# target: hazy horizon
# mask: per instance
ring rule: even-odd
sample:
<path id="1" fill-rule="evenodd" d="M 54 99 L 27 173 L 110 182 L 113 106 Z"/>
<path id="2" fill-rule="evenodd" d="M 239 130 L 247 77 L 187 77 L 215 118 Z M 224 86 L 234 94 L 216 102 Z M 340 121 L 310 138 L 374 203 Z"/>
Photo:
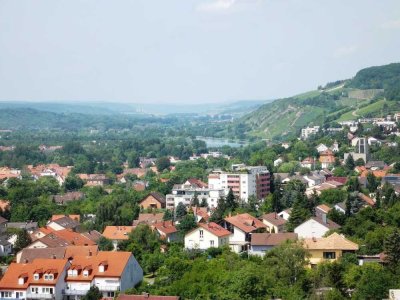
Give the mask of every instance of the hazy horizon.
<path id="1" fill-rule="evenodd" d="M 80 103 L 85 102 L 147 104 L 152 103 L 175 104 L 221 104 L 239 101 L 264 101 L 291 96 L 313 89 L 330 81 L 351 78 L 359 69 L 400 61 L 400 1 L 348 0 L 329 1 L 305 0 L 194 0 L 176 1 L 122 0 L 118 1 L 94 0 L 55 1 L 51 0 L 0 0 L 0 101 Z"/>

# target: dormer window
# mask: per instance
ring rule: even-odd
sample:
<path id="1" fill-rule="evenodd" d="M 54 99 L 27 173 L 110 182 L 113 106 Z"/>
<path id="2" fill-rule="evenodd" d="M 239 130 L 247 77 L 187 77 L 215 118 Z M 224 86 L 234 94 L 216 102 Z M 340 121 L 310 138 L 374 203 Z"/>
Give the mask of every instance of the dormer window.
<path id="1" fill-rule="evenodd" d="M 54 275 L 53 274 L 49 274 L 48 276 L 48 280 L 54 280 Z"/>
<path id="2" fill-rule="evenodd" d="M 48 275 L 46 273 L 44 276 L 44 280 L 48 280 Z"/>
<path id="3" fill-rule="evenodd" d="M 84 277 L 88 277 L 89 275 L 89 271 L 88 270 L 84 270 L 83 273 L 83 274 Z"/>
<path id="4" fill-rule="evenodd" d="M 33 277 L 34 277 L 34 280 L 39 280 L 39 274 L 35 273 Z"/>
<path id="5" fill-rule="evenodd" d="M 103 273 L 105 268 L 103 267 L 105 266 L 101 265 L 99 267 L 99 272 L 102 273 Z"/>

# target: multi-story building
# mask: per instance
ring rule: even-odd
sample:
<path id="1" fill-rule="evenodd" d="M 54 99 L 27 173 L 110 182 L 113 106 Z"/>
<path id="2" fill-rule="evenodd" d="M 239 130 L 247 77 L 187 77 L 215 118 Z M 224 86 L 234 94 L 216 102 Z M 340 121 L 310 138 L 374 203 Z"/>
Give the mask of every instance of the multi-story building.
<path id="1" fill-rule="evenodd" d="M 315 134 L 319 132 L 320 126 L 315 126 L 311 127 L 308 127 L 301 129 L 301 139 L 308 139 L 309 137 L 310 136 Z"/>
<path id="2" fill-rule="evenodd" d="M 221 190 L 219 189 L 227 190 L 232 189 L 233 193 L 239 198 L 245 201 L 247 201 L 249 197 L 255 195 L 259 200 L 264 198 L 270 193 L 270 174 L 266 166 L 242 166 L 244 165 L 234 167 L 234 171 L 230 172 L 215 171 L 208 176 L 208 186 L 210 189 Z"/>
<path id="3" fill-rule="evenodd" d="M 166 195 L 166 207 L 169 209 L 173 209 L 179 205 L 179 203 L 183 203 L 186 206 L 190 206 L 192 203 L 196 195 L 200 203 L 204 201 L 204 198 L 207 203 L 209 208 L 216 208 L 218 204 L 218 199 L 227 195 L 229 189 L 218 187 L 220 188 L 210 188 L 204 183 L 198 180 L 190 179 L 182 184 L 178 185 L 174 185 L 173 189 L 171 194 Z"/>

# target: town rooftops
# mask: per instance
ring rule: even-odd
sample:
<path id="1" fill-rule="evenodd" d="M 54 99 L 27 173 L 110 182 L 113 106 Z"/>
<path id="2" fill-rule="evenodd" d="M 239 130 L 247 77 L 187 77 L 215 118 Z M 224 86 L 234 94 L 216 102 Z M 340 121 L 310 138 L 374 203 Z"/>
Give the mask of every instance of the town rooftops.
<path id="1" fill-rule="evenodd" d="M 229 223 L 243 231 L 247 233 L 249 233 L 261 228 L 267 228 L 267 225 L 266 225 L 261 221 L 247 213 L 242 213 L 244 214 L 239 214 L 234 216 L 226 217 L 224 220 Z"/>
<path id="2" fill-rule="evenodd" d="M 133 231 L 134 227 L 132 226 L 106 226 L 106 228 L 104 230 L 102 235 L 106 238 L 112 240 L 128 240 L 129 238 L 129 233 Z"/>
<path id="3" fill-rule="evenodd" d="M 326 214 L 332 209 L 327 205 L 325 204 L 321 204 L 319 205 L 315 208 Z"/>
<path id="4" fill-rule="evenodd" d="M 68 192 L 62 195 L 54 195 L 53 198 L 54 202 L 58 203 L 59 204 L 64 204 L 73 201 L 80 200 L 84 197 L 84 193 L 76 191 L 72 192 Z"/>
<path id="5" fill-rule="evenodd" d="M 304 245 L 306 249 L 313 250 L 344 250 L 355 251 L 359 249 L 359 246 L 355 243 L 347 239 L 342 235 L 341 235 L 336 232 L 327 237 L 317 238 L 308 238 L 304 239 Z"/>
<path id="6" fill-rule="evenodd" d="M 312 219 L 329 229 L 337 229 L 341 226 L 331 220 L 327 218 L 325 223 L 322 217 L 313 217 L 310 219 Z"/>
<path id="7" fill-rule="evenodd" d="M 158 222 L 162 222 L 163 220 L 164 213 L 140 213 L 138 219 L 139 220 L 134 220 L 132 224 L 134 226 L 136 226 L 140 224 L 145 224 L 150 225 Z"/>
<path id="8" fill-rule="evenodd" d="M 52 286 L 56 285 L 61 276 L 63 271 L 68 264 L 68 260 L 64 259 L 36 259 L 31 263 L 12 263 L 3 277 L 0 282 L 0 290 L 26 290 L 30 284 L 34 283 L 36 285 Z M 38 274 L 39 278 L 34 281 L 34 274 Z M 45 275 L 53 275 L 52 279 Z"/>
<path id="9" fill-rule="evenodd" d="M 161 204 L 165 204 L 166 203 L 166 199 L 165 196 L 157 192 L 151 192 L 150 194 L 142 199 L 141 202 L 146 199 L 150 196 L 151 196 L 161 203 Z"/>
<path id="10" fill-rule="evenodd" d="M 153 227 L 156 229 L 160 232 L 166 235 L 174 233 L 178 231 L 176 227 L 175 226 L 172 221 L 164 221 L 157 223 L 153 224 Z"/>
<path id="11" fill-rule="evenodd" d="M 189 178 L 187 181 L 192 185 L 197 187 L 200 188 L 207 188 L 208 185 L 202 181 L 198 179 L 194 178 Z"/>
<path id="12" fill-rule="evenodd" d="M 206 230 L 216 236 L 221 237 L 226 236 L 231 234 L 231 232 L 219 225 L 213 222 L 209 222 L 211 223 L 198 223 L 197 225 L 202 228 Z"/>
<path id="13" fill-rule="evenodd" d="M 374 206 L 375 205 L 375 201 L 371 198 L 368 196 L 362 193 L 358 193 L 358 195 L 359 199 L 360 199 L 366 204 L 370 206 Z"/>
<path id="14" fill-rule="evenodd" d="M 279 226 L 284 225 L 287 221 L 282 217 L 277 214 L 278 213 L 273 212 L 271 213 L 265 214 L 260 217 L 275 226 Z"/>
<path id="15" fill-rule="evenodd" d="M 38 258 L 47 259 L 69 259 L 75 256 L 83 256 L 96 255 L 98 251 L 97 244 L 92 246 L 68 246 L 64 247 L 44 248 L 25 248 L 20 251 L 17 255 L 17 262 L 22 263 L 26 263 L 31 262 Z"/>
<path id="16" fill-rule="evenodd" d="M 66 229 L 72 229 L 77 227 L 81 224 L 77 220 L 70 218 L 75 215 L 65 216 L 60 215 L 55 215 L 54 217 L 53 215 L 51 222 L 53 222 Z M 79 215 L 77 215 L 78 220 L 79 219 Z"/>
<path id="17" fill-rule="evenodd" d="M 32 231 L 38 228 L 38 224 L 39 223 L 30 221 L 31 222 L 8 222 L 7 224 L 7 228 L 13 228 L 20 229 L 24 229 L 29 231 L 32 230 Z"/>
<path id="18" fill-rule="evenodd" d="M 128 262 L 132 255 L 132 252 L 118 251 L 101 251 L 96 254 L 98 255 L 86 256 L 76 256 L 72 259 L 71 264 L 68 270 L 66 280 L 68 282 L 83 281 L 87 281 L 91 282 L 94 277 L 113 277 L 117 278 L 122 276 L 124 270 Z M 83 273 L 86 270 L 88 273 L 86 277 Z M 77 271 L 76 274 L 71 274 L 73 273 L 69 271 Z M 100 268 L 101 265 L 104 268 Z"/>
<path id="19" fill-rule="evenodd" d="M 151 295 L 147 293 L 143 293 L 142 295 L 125 295 L 123 294 L 118 296 L 117 299 L 118 300 L 178 300 L 181 298 L 178 296 L 161 296 Z"/>
<path id="20" fill-rule="evenodd" d="M 251 245 L 254 246 L 275 246 L 279 245 L 288 240 L 294 241 L 297 240 L 298 236 L 296 233 L 253 233 L 251 239 Z"/>

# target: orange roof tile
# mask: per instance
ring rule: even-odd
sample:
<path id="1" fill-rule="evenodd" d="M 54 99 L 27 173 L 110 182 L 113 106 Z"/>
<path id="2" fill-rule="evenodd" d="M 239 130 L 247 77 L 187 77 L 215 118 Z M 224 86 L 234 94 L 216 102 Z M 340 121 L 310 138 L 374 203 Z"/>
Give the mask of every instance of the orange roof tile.
<path id="1" fill-rule="evenodd" d="M 243 213 L 245 214 L 240 214 L 233 216 L 225 218 L 224 220 L 247 233 L 249 233 L 260 228 L 267 228 L 267 226 L 261 221 L 247 213 Z"/>
<path id="2" fill-rule="evenodd" d="M 113 240 L 128 240 L 129 236 L 128 238 L 129 233 L 135 228 L 132 226 L 106 226 L 106 227 L 104 230 L 102 235 L 108 239 Z"/>
<path id="3" fill-rule="evenodd" d="M 217 236 L 220 237 L 226 236 L 231 234 L 231 232 L 219 225 L 213 222 L 209 222 L 211 223 L 198 223 L 198 226 L 203 228 L 204 229 Z"/>
<path id="4" fill-rule="evenodd" d="M 26 264 L 20 263 L 12 263 L 7 270 L 0 282 L 0 290 L 22 290 L 26 290 L 30 284 L 49 285 L 53 286 L 57 284 L 58 280 L 61 279 L 61 275 L 64 269 L 68 264 L 68 260 L 64 259 L 36 259 L 31 263 Z M 54 280 L 44 280 L 43 273 L 54 274 Z M 39 280 L 33 280 L 33 274 L 40 269 L 42 273 L 39 278 Z M 18 284 L 18 279 L 22 277 L 26 278 L 25 279 L 23 284 Z"/>

